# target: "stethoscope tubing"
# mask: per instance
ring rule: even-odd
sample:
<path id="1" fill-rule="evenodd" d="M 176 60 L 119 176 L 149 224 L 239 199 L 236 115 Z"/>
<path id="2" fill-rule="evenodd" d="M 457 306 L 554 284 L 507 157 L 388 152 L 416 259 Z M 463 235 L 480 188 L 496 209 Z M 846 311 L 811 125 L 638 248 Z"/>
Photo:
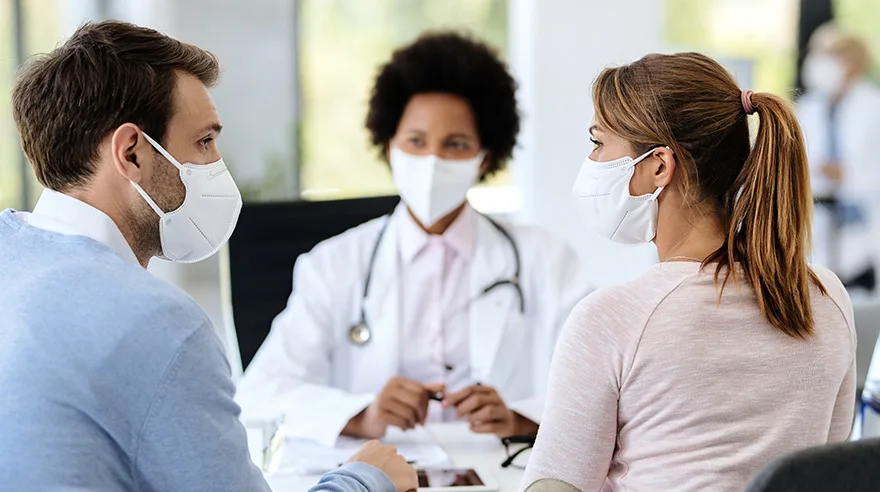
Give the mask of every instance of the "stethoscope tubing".
<path id="1" fill-rule="evenodd" d="M 496 281 L 482 290 L 481 295 L 485 295 L 495 289 L 509 284 L 516 290 L 519 301 L 519 310 L 522 315 L 525 311 L 525 303 L 523 290 L 520 284 L 521 266 L 521 258 L 518 246 L 512 236 L 500 223 L 483 214 L 479 214 L 493 225 L 496 230 L 505 238 L 510 245 L 514 256 L 515 264 L 515 269 L 513 277 Z M 369 326 L 366 320 L 365 307 L 365 302 L 369 294 L 374 267 L 379 248 L 384 237 L 392 217 L 391 213 L 384 215 L 385 219 L 377 237 L 369 260 L 361 304 L 360 322 L 351 329 L 369 330 Z M 367 341 L 371 338 L 367 336 Z"/>

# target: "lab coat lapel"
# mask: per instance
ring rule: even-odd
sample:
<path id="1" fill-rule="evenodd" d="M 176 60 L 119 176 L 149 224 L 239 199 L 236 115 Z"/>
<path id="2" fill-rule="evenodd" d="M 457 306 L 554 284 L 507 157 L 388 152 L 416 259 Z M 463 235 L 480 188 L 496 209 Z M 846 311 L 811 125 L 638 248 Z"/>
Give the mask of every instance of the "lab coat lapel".
<path id="1" fill-rule="evenodd" d="M 370 289 L 364 304 L 365 317 L 372 336 L 370 342 L 359 349 L 364 351 L 361 358 L 362 363 L 356 366 L 361 368 L 351 376 L 357 384 L 353 387 L 368 388 L 380 388 L 391 378 L 397 375 L 398 369 L 399 334 L 399 316 L 398 243 L 397 225 L 399 221 L 399 213 L 394 213 L 378 249 L 372 275 Z M 370 243 L 370 254 L 374 245 Z"/>
<path id="2" fill-rule="evenodd" d="M 482 293 L 485 288 L 499 280 L 511 278 L 515 270 L 515 262 L 511 248 L 504 236 L 483 216 L 479 216 L 477 223 L 477 237 L 475 253 L 471 266 L 471 281 L 470 298 L 474 299 L 470 307 L 469 320 L 469 342 L 472 373 L 477 382 L 493 385 L 501 383 L 515 364 L 514 353 L 504 357 L 499 353 L 503 346 L 510 346 L 504 338 L 521 336 L 522 324 L 518 306 L 519 299 L 514 288 L 508 285 L 496 288 L 486 295 Z"/>

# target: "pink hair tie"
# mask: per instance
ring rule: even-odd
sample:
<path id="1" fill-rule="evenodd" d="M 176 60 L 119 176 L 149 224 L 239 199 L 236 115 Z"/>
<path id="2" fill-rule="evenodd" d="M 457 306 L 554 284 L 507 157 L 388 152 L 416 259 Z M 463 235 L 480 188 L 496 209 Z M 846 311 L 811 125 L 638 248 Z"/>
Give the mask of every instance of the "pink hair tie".
<path id="1" fill-rule="evenodd" d="M 741 100 L 742 106 L 745 112 L 750 115 L 755 113 L 755 108 L 752 103 L 751 96 L 755 93 L 751 90 L 745 90 L 741 92 Z"/>

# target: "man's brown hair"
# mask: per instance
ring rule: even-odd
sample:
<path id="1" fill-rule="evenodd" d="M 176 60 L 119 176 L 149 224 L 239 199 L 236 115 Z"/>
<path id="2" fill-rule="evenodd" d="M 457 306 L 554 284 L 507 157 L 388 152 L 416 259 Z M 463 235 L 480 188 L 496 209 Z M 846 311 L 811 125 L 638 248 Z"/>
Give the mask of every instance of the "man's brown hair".
<path id="1" fill-rule="evenodd" d="M 23 149 L 34 169 L 37 178 L 43 186 L 58 191 L 64 191 L 86 184 L 93 173 L 99 145 L 110 133 L 123 124 L 133 123 L 164 145 L 167 125 L 173 114 L 175 82 L 178 72 L 191 74 L 208 86 L 215 84 L 220 73 L 216 57 L 209 52 L 192 45 L 178 41 L 154 30 L 116 21 L 84 24 L 62 45 L 51 52 L 32 59 L 20 73 L 13 91 L 13 115 L 20 134 Z"/>

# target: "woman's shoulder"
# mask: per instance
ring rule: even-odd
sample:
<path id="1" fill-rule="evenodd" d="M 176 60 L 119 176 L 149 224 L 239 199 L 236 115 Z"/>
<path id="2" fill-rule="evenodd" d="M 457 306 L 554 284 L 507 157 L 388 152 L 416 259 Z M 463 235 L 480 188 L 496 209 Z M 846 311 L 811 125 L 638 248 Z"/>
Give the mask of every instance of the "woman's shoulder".
<path id="1" fill-rule="evenodd" d="M 813 305 L 816 307 L 817 303 L 830 301 L 837 308 L 832 310 L 830 314 L 834 316 L 841 315 L 844 319 L 851 332 L 855 337 L 855 328 L 853 308 L 852 302 L 846 289 L 840 280 L 832 271 L 827 268 L 813 265 L 811 269 L 819 283 L 813 290 Z M 824 290 L 824 294 L 820 291 Z"/>
<path id="2" fill-rule="evenodd" d="M 653 313 L 666 297 L 689 279 L 699 274 L 699 264 L 693 263 L 661 264 L 650 267 L 643 275 L 623 283 L 606 286 L 596 290 L 579 302 L 572 312 L 571 317 L 572 322 L 591 326 L 593 330 L 604 330 L 612 334 L 641 333 Z"/>

